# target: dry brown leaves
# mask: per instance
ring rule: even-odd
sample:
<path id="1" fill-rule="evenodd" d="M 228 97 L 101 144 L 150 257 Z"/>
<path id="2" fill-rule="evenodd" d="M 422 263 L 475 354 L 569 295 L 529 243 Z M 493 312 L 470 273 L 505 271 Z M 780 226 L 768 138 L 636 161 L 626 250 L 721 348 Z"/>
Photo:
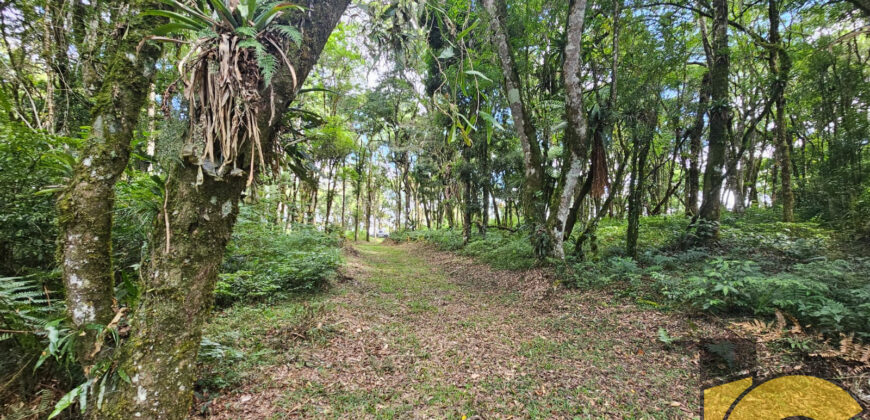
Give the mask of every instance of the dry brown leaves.
<path id="1" fill-rule="evenodd" d="M 407 253 L 410 279 L 434 283 L 411 294 L 399 284 L 384 284 L 383 257 L 368 250 L 348 254 L 344 275 L 349 279 L 335 287 L 329 311 L 321 322 L 336 326 L 326 342 L 298 342 L 286 364 L 264 368 L 260 379 L 216 401 L 212 419 L 265 418 L 279 414 L 291 418 L 374 418 L 364 411 L 349 411 L 340 404 L 349 396 L 376 401 L 375 411 L 402 409 L 411 418 L 460 418 L 464 413 L 461 406 L 470 406 L 485 418 L 528 418 L 530 404 L 536 404 L 540 416 L 569 417 L 581 408 L 595 417 L 620 418 L 633 409 L 635 414 L 656 412 L 672 418 L 695 417 L 699 411 L 699 358 L 691 343 L 695 338 L 721 336 L 727 325 L 714 319 L 689 317 L 684 314 L 647 309 L 607 291 L 555 290 L 553 273 L 543 268 L 517 272 L 496 270 L 455 254 L 440 252 L 419 243 L 381 245 Z M 754 321 L 732 325 L 733 329 L 772 340 L 788 328 L 789 316 L 781 313 L 773 323 Z M 657 328 L 663 328 L 681 344 L 668 346 L 657 341 Z M 781 371 L 784 361 L 765 356 L 758 363 Z M 840 353 L 861 356 L 852 341 L 841 346 Z M 430 307 L 414 309 L 414 300 L 426 301 Z M 792 325 L 790 333 L 803 333 L 798 325 Z M 849 384 L 853 391 L 861 384 Z"/>

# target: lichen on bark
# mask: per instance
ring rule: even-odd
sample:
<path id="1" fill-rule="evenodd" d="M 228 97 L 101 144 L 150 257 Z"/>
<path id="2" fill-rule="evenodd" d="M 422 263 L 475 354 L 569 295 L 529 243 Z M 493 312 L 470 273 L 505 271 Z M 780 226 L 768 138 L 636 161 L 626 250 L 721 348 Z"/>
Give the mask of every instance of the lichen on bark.
<path id="1" fill-rule="evenodd" d="M 192 392 L 202 327 L 210 313 L 218 270 L 238 212 L 238 204 L 246 185 L 245 177 L 230 177 L 220 180 L 207 176 L 198 179 L 198 166 L 189 162 L 176 164 L 171 170 L 165 187 L 166 207 L 158 214 L 151 240 L 150 255 L 140 274 L 144 292 L 133 319 L 131 336 L 119 352 L 115 366 L 131 378 L 130 383 L 121 382 L 115 390 L 108 394 L 101 408 L 92 412 L 92 417 L 102 419 L 126 419 L 130 418 L 167 419 L 186 418 L 192 401 Z M 350 0 L 325 0 L 316 3 L 303 13 L 292 15 L 305 37 L 300 49 L 290 55 L 299 85 L 304 81 Z M 259 126 L 265 153 L 274 150 L 275 128 L 296 94 L 297 83 L 286 67 L 273 77 L 269 94 L 260 95 L 266 99 L 255 105 L 261 107 Z"/>
<path id="2" fill-rule="evenodd" d="M 130 142 L 155 71 L 154 66 L 162 51 L 157 44 L 142 41 L 161 19 L 139 15 L 138 11 L 159 6 L 157 1 L 134 1 L 123 4 L 130 19 L 115 28 L 113 41 L 108 43 L 109 65 L 91 111 L 91 128 L 68 187 L 61 195 L 58 202 L 60 237 L 59 263 L 64 281 L 68 311 L 75 327 L 82 330 L 89 324 L 107 325 L 113 317 L 113 275 L 111 259 L 111 232 L 114 201 L 114 185 L 126 166 L 130 155 Z M 93 362 L 91 357 L 95 330 L 86 330 L 86 334 L 78 338 L 76 354 L 85 367 Z"/>

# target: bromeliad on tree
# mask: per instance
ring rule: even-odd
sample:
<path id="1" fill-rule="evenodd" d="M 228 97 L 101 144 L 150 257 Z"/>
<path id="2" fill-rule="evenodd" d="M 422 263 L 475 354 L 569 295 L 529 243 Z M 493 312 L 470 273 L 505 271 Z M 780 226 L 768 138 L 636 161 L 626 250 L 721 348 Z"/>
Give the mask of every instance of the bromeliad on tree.
<path id="1" fill-rule="evenodd" d="M 220 180 L 226 176 L 243 176 L 246 172 L 241 169 L 238 160 L 245 149 L 250 151 L 247 185 L 253 182 L 256 163 L 262 168 L 266 165 L 257 122 L 262 100 L 270 100 L 272 114 L 275 114 L 274 98 L 261 98 L 261 87 L 270 87 L 271 79 L 280 65 L 286 65 L 293 77 L 294 89 L 299 88 L 295 70 L 284 52 L 289 41 L 299 45 L 302 39 L 302 33 L 292 26 L 279 23 L 276 19 L 286 10 L 304 10 L 301 6 L 285 2 L 265 2 L 258 0 L 210 0 L 197 4 L 186 4 L 176 0 L 162 0 L 174 10 L 149 10 L 148 14 L 168 17 L 170 22 L 157 28 L 153 38 L 188 44 L 191 49 L 178 65 L 180 80 L 184 85 L 184 97 L 188 103 L 191 129 L 202 131 L 191 136 L 181 151 L 184 157 L 199 167 L 198 185 L 206 174 Z M 165 35 L 187 36 L 191 39 L 170 38 Z"/>

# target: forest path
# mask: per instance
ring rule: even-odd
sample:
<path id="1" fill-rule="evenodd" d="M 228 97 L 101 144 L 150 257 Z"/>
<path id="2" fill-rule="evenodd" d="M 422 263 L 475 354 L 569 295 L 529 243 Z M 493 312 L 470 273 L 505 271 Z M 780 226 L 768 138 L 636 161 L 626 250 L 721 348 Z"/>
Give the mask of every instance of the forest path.
<path id="1" fill-rule="evenodd" d="M 460 418 L 479 414 L 483 418 L 677 418 L 698 417 L 698 361 L 689 350 L 666 347 L 655 338 L 660 326 L 675 336 L 686 334 L 697 326 L 675 315 L 645 308 L 605 292 L 552 291 L 544 271 L 511 272 L 493 270 L 470 260 L 419 244 L 356 244 L 347 252 L 346 275 L 325 300 L 326 311 L 317 326 L 326 332 L 319 338 L 294 343 L 292 362 L 265 369 L 261 378 L 222 404 L 226 408 L 220 418 Z"/>

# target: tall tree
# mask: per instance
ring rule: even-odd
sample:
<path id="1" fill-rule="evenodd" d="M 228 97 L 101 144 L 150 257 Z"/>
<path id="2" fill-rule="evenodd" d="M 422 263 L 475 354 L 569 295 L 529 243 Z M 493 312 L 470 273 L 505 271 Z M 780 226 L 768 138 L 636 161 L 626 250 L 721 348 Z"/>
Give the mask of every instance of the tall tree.
<path id="1" fill-rule="evenodd" d="M 159 7 L 160 1 L 140 0 L 121 4 L 124 20 L 115 27 L 111 36 L 116 41 L 108 43 L 107 54 L 109 63 L 94 102 L 91 127 L 70 183 L 59 199 L 58 205 L 61 252 L 61 266 L 69 315 L 75 327 L 88 332 L 78 340 L 77 356 L 84 365 L 92 363 L 95 330 L 84 328 L 89 324 L 108 325 L 114 315 L 113 305 L 114 287 L 111 248 L 112 219 L 114 203 L 114 186 L 127 165 L 131 150 L 130 145 L 141 109 L 148 97 L 149 87 L 155 73 L 155 64 L 161 53 L 161 48 L 153 42 L 146 42 L 147 37 L 162 18 L 142 15 L 142 11 Z"/>
<path id="2" fill-rule="evenodd" d="M 558 258 L 564 258 L 564 235 L 569 213 L 575 197 L 582 198 L 578 193 L 580 178 L 586 165 L 588 123 L 584 104 L 581 74 L 582 64 L 582 37 L 585 20 L 586 0 L 570 0 L 566 29 L 565 55 L 563 67 L 565 92 L 566 92 L 565 110 L 568 122 L 564 141 L 569 156 L 568 160 L 569 164 L 561 186 L 561 193 L 551 208 L 549 224 L 553 243 L 553 255 Z"/>
<path id="3" fill-rule="evenodd" d="M 775 143 L 780 172 L 781 189 L 778 197 L 782 205 L 782 218 L 784 222 L 794 222 L 794 197 L 792 186 L 791 140 L 786 125 L 786 105 L 785 92 L 791 69 L 791 59 L 781 40 L 780 31 L 780 9 L 782 1 L 768 0 L 769 33 L 769 66 L 773 82 L 771 92 L 771 98 L 777 107 L 774 120 L 774 131 Z"/>
<path id="4" fill-rule="evenodd" d="M 483 4 L 490 18 L 492 29 L 492 39 L 504 80 L 504 88 L 511 112 L 512 119 L 522 146 L 525 177 L 522 192 L 523 213 L 527 223 L 531 224 L 537 236 L 547 235 L 545 219 L 546 211 L 546 199 L 541 197 L 541 193 L 544 187 L 545 174 L 542 166 L 543 159 L 537 137 L 537 133 L 527 106 L 522 96 L 523 90 L 510 46 L 506 25 L 507 17 L 507 7 L 504 0 L 484 0 Z"/>
<path id="5" fill-rule="evenodd" d="M 203 325 L 210 311 L 219 267 L 236 218 L 239 200 L 246 187 L 245 176 L 230 176 L 222 179 L 209 175 L 204 177 L 198 164 L 176 164 L 167 176 L 165 204 L 156 219 L 149 259 L 142 269 L 144 292 L 133 322 L 131 336 L 120 351 L 116 366 L 132 379 L 130 385 L 122 384 L 93 415 L 102 419 L 125 419 L 131 416 L 170 419 L 186 417 L 191 403 L 196 362 Z M 284 53 L 289 64 L 277 69 L 270 83 L 260 84 L 261 98 L 245 105 L 259 109 L 256 115 L 263 154 L 274 153 L 277 128 L 298 90 L 317 60 L 324 45 L 350 0 L 324 0 L 310 5 L 304 12 L 295 12 L 284 18 L 304 35 L 297 49 Z M 205 127 L 198 123 L 188 132 L 186 142 L 195 141 Z M 240 162 L 255 162 L 254 150 L 248 150 Z M 249 172 L 256 169 L 249 163 L 242 168 Z"/>
<path id="6" fill-rule="evenodd" d="M 713 16 L 711 63 L 709 62 L 711 102 L 709 111 L 710 123 L 707 162 L 704 177 L 702 204 L 698 214 L 697 229 L 698 237 L 718 239 L 721 205 L 721 192 L 724 176 L 726 147 L 728 143 L 728 127 L 730 123 L 730 104 L 729 93 L 730 53 L 728 42 L 728 0 L 712 0 Z"/>

